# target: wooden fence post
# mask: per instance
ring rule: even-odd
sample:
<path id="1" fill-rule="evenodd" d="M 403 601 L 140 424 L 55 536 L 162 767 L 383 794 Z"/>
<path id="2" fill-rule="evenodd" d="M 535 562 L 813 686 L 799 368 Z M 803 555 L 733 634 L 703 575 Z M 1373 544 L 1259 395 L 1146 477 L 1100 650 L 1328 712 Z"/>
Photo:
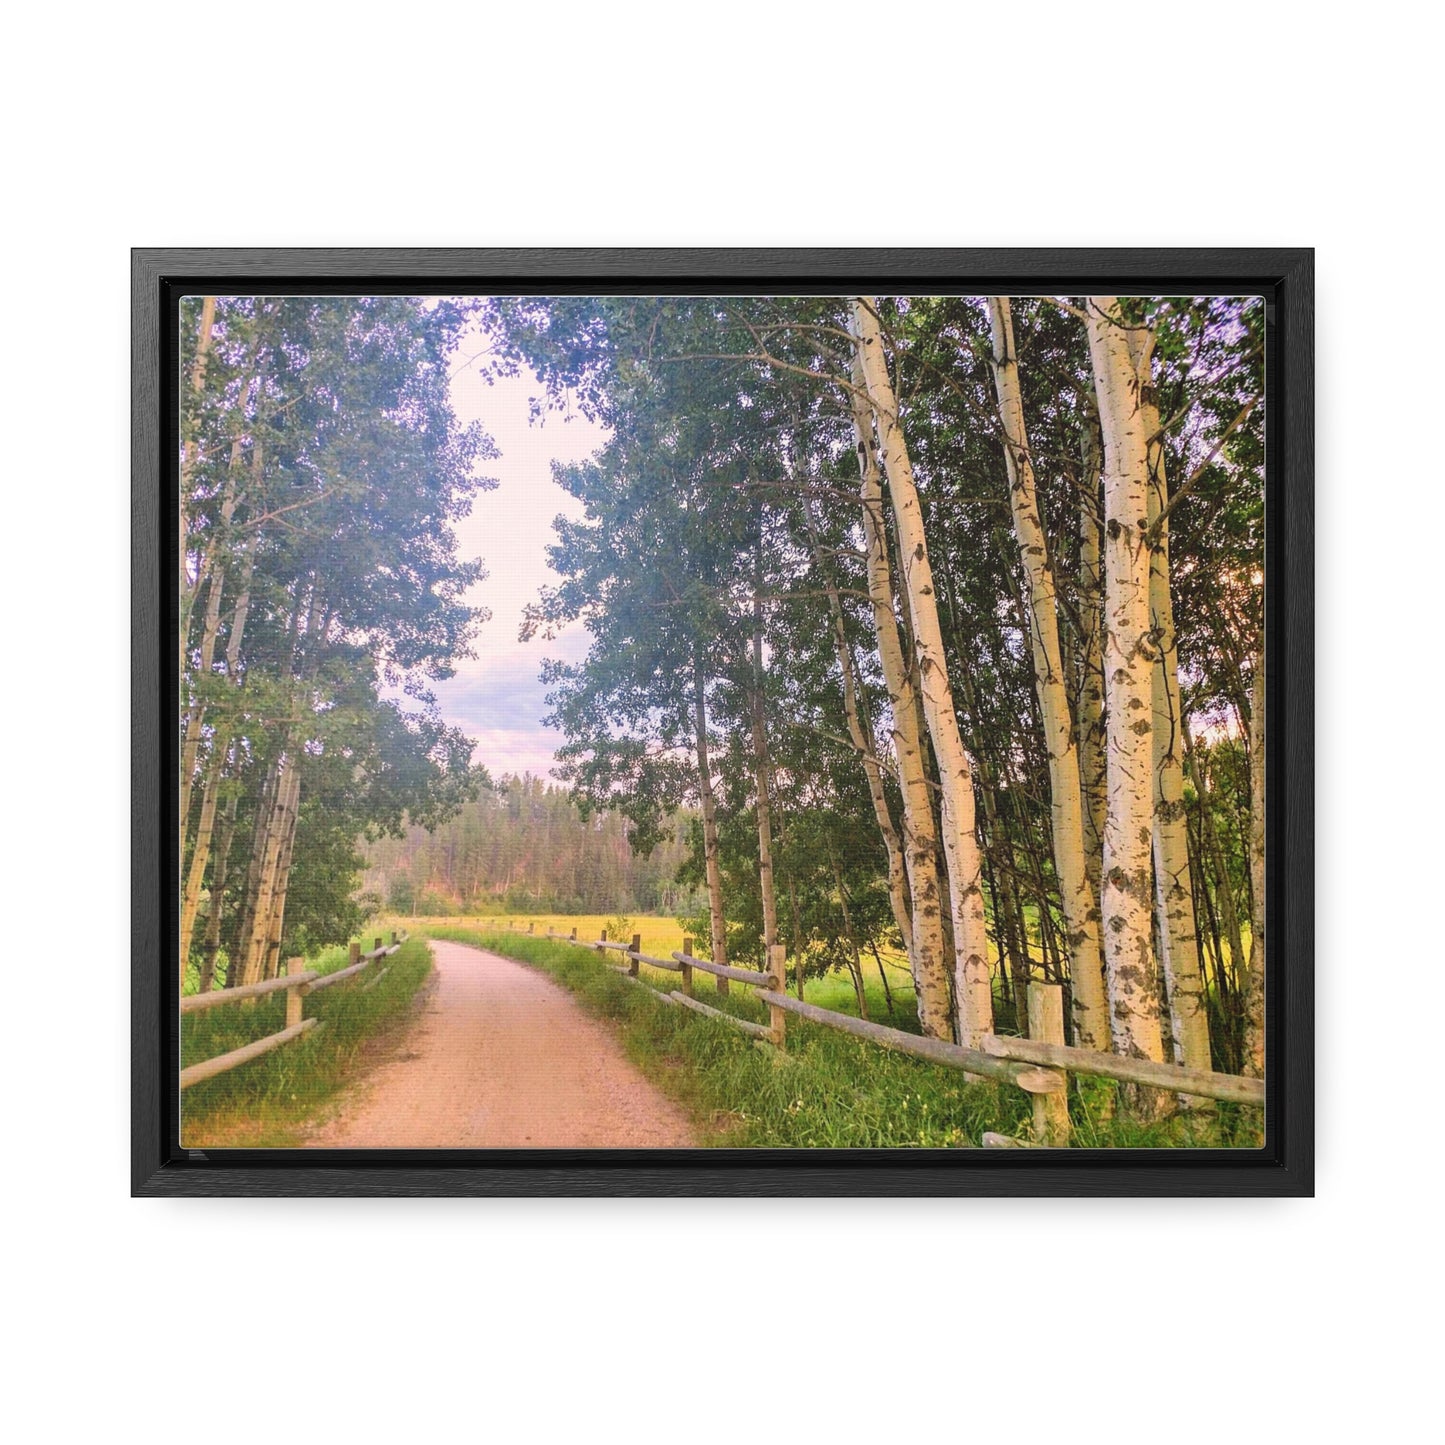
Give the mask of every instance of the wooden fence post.
<path id="1" fill-rule="evenodd" d="M 681 988 L 683 993 L 690 997 L 694 996 L 694 972 L 690 964 L 681 963 Z M 683 937 L 682 953 L 692 957 L 694 941 L 691 937 Z"/>
<path id="2" fill-rule="evenodd" d="M 574 925 L 571 930 L 570 939 L 575 942 L 577 940 L 578 930 L 576 925 Z"/>
<path id="3" fill-rule="evenodd" d="M 528 934 L 535 934 L 535 920 L 528 922 Z"/>
<path id="4" fill-rule="evenodd" d="M 1063 991 L 1060 985 L 1030 982 L 1027 993 L 1027 1007 L 1029 1034 L 1033 1041 L 1063 1045 L 1065 1039 L 1063 1021 Z M 1066 1087 L 1058 1093 L 1032 1094 L 1034 1135 L 1040 1144 L 1051 1147 L 1066 1147 L 1070 1137 L 1070 1123 L 1068 1107 L 1067 1075 L 1057 1070 Z"/>
<path id="5" fill-rule="evenodd" d="M 395 946 L 398 942 L 398 934 L 396 930 L 391 930 L 390 943 Z"/>
<path id="6" fill-rule="evenodd" d="M 359 941 L 352 941 L 349 947 L 348 967 L 357 964 L 360 960 L 361 949 Z"/>
<path id="7" fill-rule="evenodd" d="M 605 954 L 606 950 L 602 945 L 608 941 L 608 931 L 605 927 L 600 930 L 600 938 L 595 951 L 600 955 Z"/>
<path id="8" fill-rule="evenodd" d="M 374 942 L 373 951 L 380 950 L 383 946 L 383 938 L 380 936 L 376 936 Z"/>
<path id="9" fill-rule="evenodd" d="M 285 1027 L 289 1029 L 302 1022 L 304 1002 L 298 986 L 286 989 L 286 1004 Z M 305 960 L 301 957 L 294 957 L 287 960 L 287 976 L 293 976 L 303 972 L 305 968 Z"/>
<path id="10" fill-rule="evenodd" d="M 634 957 L 629 960 L 629 973 L 634 977 L 640 976 L 640 969 L 639 960 Z M 635 933 L 632 938 L 632 952 L 638 954 L 641 950 L 641 933 Z"/>
<path id="11" fill-rule="evenodd" d="M 773 944 L 769 950 L 769 969 L 773 978 L 773 992 L 784 992 L 786 988 L 786 947 L 781 944 Z M 785 1011 L 775 1005 L 769 1005 L 771 1042 L 780 1049 L 785 1046 Z"/>

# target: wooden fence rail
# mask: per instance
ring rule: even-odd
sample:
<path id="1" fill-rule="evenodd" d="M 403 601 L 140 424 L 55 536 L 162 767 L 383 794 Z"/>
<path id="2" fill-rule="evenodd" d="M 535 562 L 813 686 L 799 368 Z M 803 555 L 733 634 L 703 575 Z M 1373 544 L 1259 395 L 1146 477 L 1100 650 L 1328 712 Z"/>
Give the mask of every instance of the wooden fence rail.
<path id="1" fill-rule="evenodd" d="M 784 992 L 785 970 L 784 948 L 775 946 L 769 973 L 721 965 L 693 955 L 691 938 L 668 961 L 640 953 L 640 936 L 634 936 L 632 948 L 618 942 L 577 940 L 575 927 L 569 936 L 548 930 L 548 938 L 595 950 L 619 949 L 633 961 L 625 972 L 634 981 L 648 984 L 638 976 L 637 962 L 684 974 L 681 992 L 652 988 L 658 998 L 717 1019 L 780 1048 L 785 1047 L 784 1016 L 789 1013 L 909 1055 L 963 1070 L 969 1075 L 1005 1081 L 1027 1092 L 1033 1100 L 1035 1145 L 991 1133 L 985 1140 L 986 1147 L 1062 1146 L 1068 1143 L 1067 1076 L 1069 1072 L 1107 1078 L 1185 1095 L 1262 1107 L 1265 1101 L 1264 1080 L 1184 1068 L 1176 1065 L 1078 1049 L 1064 1044 L 1062 986 L 1030 982 L 1028 1000 L 1029 1038 L 985 1035 L 978 1050 L 913 1034 L 809 1004 Z M 770 1023 L 765 1026 L 698 1002 L 691 994 L 694 969 L 717 976 L 721 992 L 729 979 L 757 989 L 755 997 L 769 1008 Z"/>
<path id="2" fill-rule="evenodd" d="M 303 969 L 304 959 L 290 958 L 285 975 L 258 983 L 182 997 L 179 1012 L 185 1015 L 225 1004 L 263 996 L 283 989 L 287 991 L 286 1026 L 281 1030 L 239 1048 L 182 1069 L 179 1082 L 182 1090 L 249 1062 L 305 1034 L 319 1025 L 320 1020 L 302 1018 L 303 997 L 356 976 L 380 959 L 394 955 L 409 935 L 392 932 L 390 947 L 378 935 L 373 951 L 361 955 L 359 943 L 350 944 L 351 959 L 345 969 L 327 975 Z M 383 969 L 373 983 L 388 970 Z"/>

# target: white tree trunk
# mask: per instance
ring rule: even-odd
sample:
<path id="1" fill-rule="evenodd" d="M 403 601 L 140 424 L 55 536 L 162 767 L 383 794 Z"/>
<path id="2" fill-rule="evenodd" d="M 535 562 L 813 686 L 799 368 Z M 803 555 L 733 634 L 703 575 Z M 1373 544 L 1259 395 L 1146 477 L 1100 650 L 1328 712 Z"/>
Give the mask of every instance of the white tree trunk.
<path id="1" fill-rule="evenodd" d="M 196 583 L 197 597 L 203 581 L 206 587 L 207 605 L 202 624 L 198 677 L 204 678 L 210 675 L 214 664 L 226 572 L 225 559 L 219 552 L 230 544 L 229 533 L 237 502 L 236 476 L 241 463 L 242 439 L 239 434 L 233 439 L 220 510 L 218 534 L 202 558 Z M 180 809 L 183 830 L 189 818 L 198 752 L 205 719 L 204 705 L 197 695 L 190 700 L 182 752 Z M 260 484 L 260 441 L 255 444 L 254 479 Z M 251 394 L 254 379 L 248 382 L 241 406 L 243 418 Z"/>
<path id="2" fill-rule="evenodd" d="M 759 845 L 759 877 L 764 929 L 764 960 L 771 959 L 771 948 L 778 943 L 777 915 L 772 847 L 772 808 L 771 771 L 766 729 L 763 645 L 761 513 L 755 549 L 752 652 L 752 692 L 749 698 L 757 800 L 757 825 Z"/>
<path id="3" fill-rule="evenodd" d="M 900 639 L 885 522 L 883 490 L 874 438 L 873 418 L 860 361 L 854 356 L 851 400 L 859 460 L 863 524 L 868 566 L 868 589 L 883 676 L 889 699 L 891 741 L 901 787 L 903 850 L 910 901 L 911 932 L 905 933 L 921 1028 L 927 1036 L 946 1039 L 952 1036 L 950 986 L 945 962 L 942 910 L 937 862 L 938 840 L 933 801 L 926 774 L 918 697 Z"/>
<path id="4" fill-rule="evenodd" d="M 940 772 L 943 838 L 950 884 L 960 1042 L 974 1048 L 993 1027 L 992 995 L 987 956 L 987 937 L 971 769 L 962 741 L 950 686 L 919 500 L 883 347 L 874 297 L 852 297 L 852 315 L 858 355 L 878 430 L 892 503 L 904 584 L 914 625 L 914 643 L 920 676 L 924 714 Z"/>
<path id="5" fill-rule="evenodd" d="M 1150 635 L 1147 440 L 1127 338 L 1115 296 L 1087 297 L 1087 329 L 1105 447 L 1105 654 L 1108 811 L 1105 833 L 1102 902 L 1104 949 L 1115 1051 L 1128 1056 L 1163 1060 L 1152 942 L 1152 675 L 1157 659 Z"/>
<path id="6" fill-rule="evenodd" d="M 1151 687 L 1154 778 L 1154 851 L 1162 962 L 1168 993 L 1171 1035 L 1176 1062 L 1206 1072 L 1212 1069 L 1207 1003 L 1194 910 L 1185 803 L 1183 799 L 1184 763 L 1182 708 L 1172 597 L 1167 519 L 1159 520 L 1169 500 L 1164 445 L 1152 379 L 1152 335 L 1135 331 L 1134 356 L 1141 414 L 1149 441 L 1148 519 L 1154 536 L 1150 559 L 1150 623 L 1158 654 Z"/>
<path id="7" fill-rule="evenodd" d="M 1244 1071 L 1256 1077 L 1263 1077 L 1265 1064 L 1266 896 L 1266 721 L 1265 644 L 1262 630 L 1252 688 L 1250 743 L 1251 790 L 1250 855 L 1254 909 L 1246 1014 Z"/>
<path id="8" fill-rule="evenodd" d="M 712 960 L 721 964 L 727 964 L 726 927 L 722 896 L 715 798 L 710 768 L 705 697 L 706 673 L 700 646 L 695 659 L 694 686 L 694 711 L 696 752 L 699 775 L 699 792 L 703 824 L 705 877 L 709 902 Z M 728 979 L 717 978 L 717 992 L 728 993 Z"/>
<path id="9" fill-rule="evenodd" d="M 1101 892 L 1103 843 L 1107 812 L 1107 778 L 1102 639 L 1102 532 L 1100 516 L 1100 480 L 1102 467 L 1096 405 L 1084 422 L 1083 487 L 1079 501 L 1080 547 L 1078 605 L 1080 628 L 1080 669 L 1077 707 L 1081 785 L 1084 807 L 1086 863 L 1092 893 L 1097 900 Z"/>
<path id="10" fill-rule="evenodd" d="M 1086 868 L 1085 827 L 1079 761 L 1060 642 L 1055 587 L 1025 424 L 1010 304 L 1008 297 L 989 297 L 994 376 L 1003 430 L 1014 528 L 1029 587 L 1029 627 L 1033 667 L 1049 765 L 1053 851 L 1067 931 L 1075 1036 L 1079 1047 L 1104 1050 L 1110 1036 L 1099 932 L 1100 908 Z"/>
<path id="11" fill-rule="evenodd" d="M 814 564 L 827 591 L 842 685 L 845 717 L 850 737 L 863 768 L 876 821 L 885 846 L 890 909 L 905 946 L 915 978 L 913 927 L 902 844 L 887 798 L 872 719 L 865 713 L 837 586 L 830 570 L 826 567 L 819 542 L 813 500 L 805 497 L 803 506 Z M 948 1036 L 948 1014 L 945 1006 L 943 1024 Z"/>
<path id="12" fill-rule="evenodd" d="M 190 499 L 190 480 L 194 465 L 196 449 L 194 439 L 187 436 L 182 447 L 178 504 L 178 669 L 176 677 L 180 700 L 184 699 L 191 610 L 193 599 L 188 578 L 188 515 Z M 203 390 L 207 360 L 211 346 L 216 306 L 216 296 L 204 296 L 202 302 L 196 352 L 189 380 L 192 392 L 199 396 Z M 181 774 L 182 796 L 178 812 L 177 886 L 181 886 L 189 807 L 188 780 L 183 765 Z M 184 990 L 189 951 L 182 948 L 179 958 L 179 988 Z"/>
<path id="13" fill-rule="evenodd" d="M 287 831 L 287 817 L 293 803 L 293 783 L 298 769 L 288 749 L 277 763 L 273 802 L 259 832 L 259 861 L 256 869 L 254 901 L 240 941 L 239 982 L 244 986 L 260 981 L 272 917 L 273 902 L 278 882 L 282 849 Z"/>

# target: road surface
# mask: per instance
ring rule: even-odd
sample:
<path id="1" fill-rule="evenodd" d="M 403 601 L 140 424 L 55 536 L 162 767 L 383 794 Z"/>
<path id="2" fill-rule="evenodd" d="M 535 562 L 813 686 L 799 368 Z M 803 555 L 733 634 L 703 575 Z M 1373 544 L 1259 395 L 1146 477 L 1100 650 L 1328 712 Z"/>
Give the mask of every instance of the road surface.
<path id="1" fill-rule="evenodd" d="M 611 1030 L 583 1010 L 572 995 L 540 972 L 482 949 L 439 940 L 431 942 L 435 965 L 413 1024 L 389 1053 L 304 1140 L 307 1148 L 663 1148 L 697 1143 L 685 1113 L 656 1089 L 627 1059 Z"/>

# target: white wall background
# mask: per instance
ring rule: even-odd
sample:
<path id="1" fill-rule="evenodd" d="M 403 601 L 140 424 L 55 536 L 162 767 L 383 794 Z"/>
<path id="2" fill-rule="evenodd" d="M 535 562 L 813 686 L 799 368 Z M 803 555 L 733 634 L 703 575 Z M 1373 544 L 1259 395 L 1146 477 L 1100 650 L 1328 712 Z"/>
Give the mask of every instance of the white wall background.
<path id="1" fill-rule="evenodd" d="M 1343 20 L 1269 2 L 959 8 L 896 4 L 673 6 L 313 6 L 256 1 L 238 6 L 25 7 L 8 24 L 4 301 L 0 314 L 7 744 L 0 760 L 6 853 L 5 1037 L 7 1402 L 25 1440 L 131 1433 L 186 1440 L 888 1439 L 893 1438 L 1239 1441 L 1414 1435 L 1441 1286 L 1433 1188 L 1438 1113 L 1422 1066 L 1441 1034 L 1432 713 L 1413 680 L 1439 674 L 1438 79 L 1422 9 L 1385 0 Z M 155 1202 L 128 1199 L 127 249 L 132 245 L 298 244 L 1313 244 L 1319 248 L 1318 565 L 1319 1198 L 1313 1202 L 621 1201 Z"/>

